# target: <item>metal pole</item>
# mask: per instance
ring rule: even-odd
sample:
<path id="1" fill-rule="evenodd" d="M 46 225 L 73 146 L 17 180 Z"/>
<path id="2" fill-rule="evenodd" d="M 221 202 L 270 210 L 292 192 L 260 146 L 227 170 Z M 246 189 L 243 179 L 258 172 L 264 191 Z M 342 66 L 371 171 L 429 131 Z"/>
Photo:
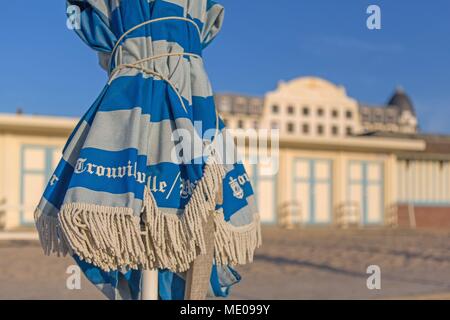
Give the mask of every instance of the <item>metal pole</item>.
<path id="1" fill-rule="evenodd" d="M 158 300 L 158 270 L 143 270 L 142 272 L 141 287 L 142 292 L 141 293 L 141 300 Z"/>

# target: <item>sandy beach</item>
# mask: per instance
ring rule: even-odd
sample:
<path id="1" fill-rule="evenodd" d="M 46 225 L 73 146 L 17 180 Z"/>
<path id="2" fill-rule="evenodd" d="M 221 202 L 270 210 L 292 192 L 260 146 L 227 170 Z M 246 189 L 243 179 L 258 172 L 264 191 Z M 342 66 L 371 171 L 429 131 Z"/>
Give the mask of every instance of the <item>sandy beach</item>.
<path id="1" fill-rule="evenodd" d="M 233 288 L 230 299 L 428 299 L 450 299 L 450 232 L 376 229 L 369 230 L 305 229 L 285 230 L 273 227 L 264 227 L 264 246 L 258 251 L 254 264 L 237 268 L 243 277 L 242 282 Z M 71 258 L 45 257 L 37 241 L 0 241 L 0 299 L 103 299 L 102 294 L 83 277 L 81 290 L 67 290 L 66 285 L 66 268 L 74 263 Z M 381 290 L 368 290 L 366 283 L 367 279 L 366 268 L 371 265 L 378 265 L 381 270 Z"/>

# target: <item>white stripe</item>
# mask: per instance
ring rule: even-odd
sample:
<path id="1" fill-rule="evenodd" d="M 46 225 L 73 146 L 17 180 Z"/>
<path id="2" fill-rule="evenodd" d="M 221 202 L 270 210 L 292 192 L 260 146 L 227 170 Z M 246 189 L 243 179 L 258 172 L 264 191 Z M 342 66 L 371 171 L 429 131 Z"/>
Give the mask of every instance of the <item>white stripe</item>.
<path id="1" fill-rule="evenodd" d="M 88 3 L 94 8 L 100 12 L 101 12 L 109 21 L 111 17 L 110 10 L 110 5 L 106 2 L 111 2 L 108 0 L 87 0 Z"/>
<path id="2" fill-rule="evenodd" d="M 181 96 L 192 104 L 192 96 L 201 97 L 212 97 L 213 91 L 209 79 L 204 67 L 203 60 L 195 57 L 177 56 L 165 57 L 144 62 L 141 65 L 148 69 L 155 71 L 170 79 L 181 95 Z M 127 39 L 121 47 L 119 61 L 124 64 L 132 64 L 139 60 L 152 56 L 175 52 L 184 52 L 182 47 L 178 44 L 174 42 L 162 41 L 153 41 L 148 37 L 135 38 Z M 118 72 L 115 78 L 122 76 L 134 76 L 142 72 L 138 70 L 132 69 L 125 69 Z"/>
<path id="3" fill-rule="evenodd" d="M 72 139 L 64 151 L 63 155 L 63 159 L 67 162 L 73 167 L 74 167 L 78 158 L 80 151 L 84 144 L 89 132 L 90 128 L 89 124 L 84 120 L 82 122 L 73 136 Z"/>

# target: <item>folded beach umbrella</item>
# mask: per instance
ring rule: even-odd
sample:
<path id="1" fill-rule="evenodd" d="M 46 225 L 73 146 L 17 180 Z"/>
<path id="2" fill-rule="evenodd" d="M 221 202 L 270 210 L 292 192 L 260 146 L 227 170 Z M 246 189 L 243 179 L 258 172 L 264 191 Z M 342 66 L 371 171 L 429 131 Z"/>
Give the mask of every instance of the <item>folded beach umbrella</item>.
<path id="1" fill-rule="evenodd" d="M 209 292 L 217 296 L 226 296 L 230 286 L 241 279 L 232 266 L 252 262 L 254 250 L 261 244 L 259 219 L 250 180 L 241 163 L 232 157 L 235 147 L 215 108 L 211 86 L 203 65 L 202 52 L 219 32 L 223 19 L 223 7 L 210 0 L 68 0 L 69 17 L 80 38 L 99 54 L 101 64 L 108 72 L 109 80 L 98 98 L 81 119 L 66 143 L 61 159 L 47 186 L 35 213 L 36 224 L 45 254 L 72 255 L 90 280 L 110 298 L 135 299 L 140 298 L 142 270 L 159 269 L 159 294 L 161 299 L 183 299 L 185 287 L 185 275 L 196 258 L 206 252 L 205 221 L 214 221 L 214 252 Z"/>

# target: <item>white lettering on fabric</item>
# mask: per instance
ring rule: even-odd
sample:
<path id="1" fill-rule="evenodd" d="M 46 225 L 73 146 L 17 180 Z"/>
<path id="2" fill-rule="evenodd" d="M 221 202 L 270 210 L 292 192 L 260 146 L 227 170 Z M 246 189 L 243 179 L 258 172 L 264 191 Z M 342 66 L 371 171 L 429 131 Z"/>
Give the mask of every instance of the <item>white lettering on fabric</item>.
<path id="1" fill-rule="evenodd" d="M 146 184 L 146 173 L 138 171 L 137 162 L 132 163 L 130 160 L 126 166 L 112 167 L 107 167 L 93 163 L 89 162 L 84 158 L 79 158 L 76 163 L 74 173 L 77 174 L 87 173 L 91 175 L 95 175 L 99 177 L 105 177 L 109 179 L 118 179 L 129 177 L 134 177 L 137 182 L 141 184 Z M 159 186 L 160 192 L 164 192 L 167 185 L 165 182 Z"/>

